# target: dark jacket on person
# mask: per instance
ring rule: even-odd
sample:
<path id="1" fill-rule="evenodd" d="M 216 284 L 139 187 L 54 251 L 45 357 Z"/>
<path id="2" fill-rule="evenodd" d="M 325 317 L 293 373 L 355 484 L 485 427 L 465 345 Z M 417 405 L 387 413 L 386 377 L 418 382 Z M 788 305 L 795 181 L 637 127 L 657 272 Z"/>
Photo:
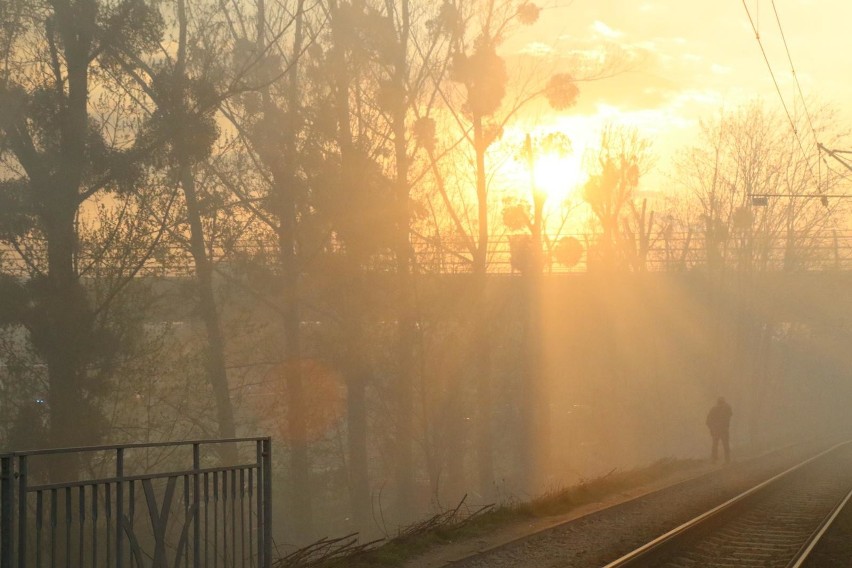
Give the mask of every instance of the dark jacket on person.
<path id="1" fill-rule="evenodd" d="M 710 410 L 707 416 L 706 423 L 712 434 L 723 434 L 728 432 L 731 418 L 733 413 L 730 405 L 723 401 L 720 401 Z"/>

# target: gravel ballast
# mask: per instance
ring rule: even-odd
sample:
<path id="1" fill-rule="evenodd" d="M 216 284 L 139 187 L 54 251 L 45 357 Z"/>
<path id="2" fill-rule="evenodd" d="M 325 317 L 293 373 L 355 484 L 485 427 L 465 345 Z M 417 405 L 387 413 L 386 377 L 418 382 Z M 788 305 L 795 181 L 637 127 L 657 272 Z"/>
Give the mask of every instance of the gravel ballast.
<path id="1" fill-rule="evenodd" d="M 474 557 L 453 562 L 452 566 L 463 568 L 541 568 L 602 566 L 681 524 L 818 452 L 817 448 L 794 447 L 740 463 L 730 464 L 708 474 L 610 508 L 590 514 L 578 519 L 492 549 Z"/>

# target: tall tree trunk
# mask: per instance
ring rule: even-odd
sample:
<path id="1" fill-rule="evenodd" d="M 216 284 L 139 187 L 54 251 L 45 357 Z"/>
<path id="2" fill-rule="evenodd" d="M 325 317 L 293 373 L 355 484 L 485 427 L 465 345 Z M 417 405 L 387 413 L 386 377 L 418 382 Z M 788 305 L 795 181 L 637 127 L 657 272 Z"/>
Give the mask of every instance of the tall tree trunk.
<path id="1" fill-rule="evenodd" d="M 523 412 L 525 423 L 524 433 L 527 439 L 522 440 L 523 460 L 527 470 L 525 482 L 526 490 L 532 493 L 541 490 L 541 484 L 547 477 L 550 467 L 550 405 L 545 391 L 543 363 L 543 344 L 544 340 L 542 310 L 543 295 L 543 219 L 544 195 L 537 191 L 534 178 L 532 146 L 528 137 L 531 184 L 531 195 L 533 202 L 533 216 L 531 230 L 531 246 L 524 276 L 526 303 L 525 342 L 525 366 L 523 380 L 524 397 Z"/>
<path id="2" fill-rule="evenodd" d="M 290 445 L 291 471 L 290 496 L 289 500 L 293 517 L 299 519 L 298 530 L 302 536 L 313 537 L 313 504 L 305 409 L 304 378 L 302 373 L 301 318 L 299 303 L 299 278 L 300 268 L 296 251 L 296 218 L 295 205 L 291 191 L 285 188 L 294 188 L 295 176 L 289 176 L 286 187 L 276 179 L 276 189 L 282 205 L 282 212 L 278 234 L 279 248 L 282 270 L 282 317 L 284 337 L 284 364 L 287 403 L 287 426 Z M 293 156 L 286 151 L 284 155 Z"/>
<path id="3" fill-rule="evenodd" d="M 356 527 L 361 531 L 367 530 L 371 525 L 371 499 L 368 472 L 368 456 L 367 387 L 370 377 L 370 369 L 365 357 L 367 346 L 363 343 L 362 333 L 366 324 L 363 309 L 353 297 L 348 297 L 345 309 L 343 325 L 347 348 L 344 360 L 346 364 L 345 375 L 347 383 L 347 447 L 349 458 L 349 467 L 348 476 L 351 508 Z M 346 271 L 355 278 L 354 290 L 363 292 L 365 285 L 364 280 L 357 262 Z M 360 292 L 355 292 L 352 296 L 357 296 Z"/>
<path id="4" fill-rule="evenodd" d="M 482 496 L 487 497 L 494 493 L 492 415 L 493 406 L 491 378 L 491 353 L 488 329 L 489 323 L 487 296 L 487 261 L 489 234 L 485 155 L 488 145 L 485 139 L 481 115 L 475 115 L 473 120 L 474 134 L 474 148 L 476 156 L 476 188 L 478 211 L 478 236 L 476 253 L 473 258 L 472 302 L 476 312 L 472 320 L 474 324 L 474 347 L 473 351 L 478 407 L 476 426 L 476 448 L 479 489 Z"/>
<path id="5" fill-rule="evenodd" d="M 74 264 L 74 256 L 78 242 L 75 220 L 80 203 L 79 191 L 81 186 L 89 124 L 88 119 L 89 56 L 92 34 L 96 27 L 97 8 L 93 0 L 83 0 L 76 6 L 62 0 L 54 4 L 53 24 L 62 41 L 67 71 L 66 85 L 61 84 L 58 76 L 56 86 L 61 98 L 59 133 L 60 158 L 59 171 L 48 179 L 46 187 L 36 183 L 36 191 L 45 208 L 42 212 L 48 244 L 48 266 L 49 296 L 47 300 L 48 338 L 44 355 L 48 370 L 50 427 L 51 445 L 64 447 L 96 443 L 97 433 L 79 427 L 81 413 L 86 413 L 82 381 L 84 377 L 88 348 L 86 335 L 91 333 L 88 307 Z M 56 463 L 50 475 L 58 479 L 77 478 L 80 465 L 73 457 Z"/>
<path id="6" fill-rule="evenodd" d="M 184 193 L 190 230 L 190 252 L 194 260 L 199 298 L 200 313 L 205 326 L 207 345 L 205 361 L 208 382 L 212 390 L 216 410 L 218 435 L 223 438 L 234 438 L 236 434 L 233 411 L 228 384 L 225 359 L 225 342 L 214 291 L 212 264 L 207 254 L 202 222 L 198 202 L 194 177 L 190 166 L 183 164 L 180 168 L 181 185 Z M 229 463 L 237 463 L 236 448 L 231 444 L 222 446 L 221 453 L 223 460 Z"/>
<path id="7" fill-rule="evenodd" d="M 92 438 L 88 429 L 81 427 L 81 422 L 86 421 L 87 412 L 81 384 L 85 371 L 84 336 L 90 331 L 85 322 L 80 320 L 89 315 L 73 263 L 77 239 L 72 209 L 57 212 L 46 224 L 47 228 L 49 289 L 45 299 L 50 328 L 39 332 L 45 335 L 41 351 L 47 365 L 49 385 L 48 390 L 50 425 L 50 447 L 71 447 L 93 444 L 98 441 Z M 74 455 L 62 456 L 51 462 L 51 478 L 66 481 L 77 478 L 80 464 Z"/>
<path id="8" fill-rule="evenodd" d="M 469 374 L 463 369 L 471 360 L 470 349 L 459 349 L 458 357 L 454 348 L 449 367 L 450 371 L 445 378 L 447 382 L 444 394 L 446 402 L 446 417 L 442 424 L 435 427 L 444 435 L 439 437 L 440 453 L 443 457 L 441 467 L 446 466 L 445 490 L 440 492 L 439 479 L 433 481 L 434 495 L 445 495 L 452 502 L 458 502 L 468 491 L 465 463 L 466 425 L 465 415 L 469 414 L 466 387 L 463 379 Z M 464 234 L 464 228 L 450 201 L 434 149 L 427 147 L 426 150 L 434 177 L 439 191 L 459 233 Z M 457 339 L 466 338 L 469 345 L 476 344 L 470 329 L 455 330 L 462 333 Z M 474 257 L 477 253 L 476 240 L 471 236 L 465 244 Z M 431 420 L 432 414 L 425 413 Z"/>
<path id="9" fill-rule="evenodd" d="M 360 349 L 350 349 L 346 356 L 349 363 L 345 372 L 347 387 L 347 448 L 349 455 L 349 482 L 353 513 L 360 527 L 366 526 L 370 502 L 367 446 L 368 432 L 366 392 L 370 367 L 366 359 L 366 353 Z M 341 158 L 342 179 L 350 183 L 357 183 L 353 140 L 349 97 L 350 83 L 345 52 L 345 42 L 341 36 L 345 33 L 336 0 L 329 0 L 329 9 L 333 41 L 332 56 L 335 61 L 334 93 L 338 127 Z M 344 324 L 345 343 L 352 346 L 361 344 L 361 307 L 358 299 L 349 294 L 344 300 L 347 304 L 345 308 L 346 315 L 355 318 Z M 362 279 L 362 269 L 359 256 L 355 251 L 359 248 L 347 242 L 347 264 L 350 277 L 360 283 Z"/>
<path id="10" fill-rule="evenodd" d="M 176 145 L 180 183 L 184 194 L 190 231 L 190 252 L 194 260 L 199 298 L 200 313 L 205 326 L 207 341 L 205 362 L 207 378 L 212 391 L 216 410 L 218 435 L 223 438 L 234 438 L 236 434 L 233 411 L 228 383 L 225 359 L 225 342 L 214 291 L 212 263 L 208 255 L 192 166 L 186 156 L 186 151 L 182 146 L 189 134 L 178 131 Z M 174 74 L 179 88 L 186 83 L 187 19 L 185 0 L 177 0 L 177 13 L 179 36 Z M 221 458 L 228 463 L 238 463 L 237 448 L 230 443 L 220 448 Z"/>
<path id="11" fill-rule="evenodd" d="M 406 117 L 407 113 L 407 51 L 410 21 L 408 0 L 402 0 L 399 8 L 400 24 L 392 78 L 396 99 L 393 103 L 391 119 L 394 144 L 396 169 L 395 190 L 395 249 L 398 295 L 398 375 L 396 384 L 397 442 L 396 468 L 397 496 L 397 511 L 400 520 L 405 521 L 413 517 L 414 494 L 413 447 L 413 422 L 414 351 L 416 339 L 416 324 L 414 315 L 412 265 L 409 229 L 409 176 L 410 162 L 407 149 Z M 386 5 L 389 19 L 394 17 L 394 2 L 387 0 Z"/>
<path id="12" fill-rule="evenodd" d="M 302 371 L 301 319 L 299 283 L 301 268 L 298 252 L 296 194 L 298 189 L 296 136 L 299 130 L 300 102 L 299 62 L 303 44 L 304 0 L 298 0 L 296 7 L 294 40 L 290 66 L 288 70 L 287 101 L 287 114 L 280 167 L 273 167 L 273 200 L 279 224 L 277 233 L 282 274 L 282 315 L 287 406 L 287 428 L 290 441 L 291 477 L 288 499 L 294 518 L 300 519 L 297 528 L 300 537 L 313 538 L 313 492 L 310 475 L 310 459 L 307 436 L 307 418 L 305 413 L 304 378 Z M 259 3 L 258 40 L 262 49 L 265 44 L 263 2 Z M 268 87 L 264 94 L 267 119 L 272 119 L 274 109 Z"/>

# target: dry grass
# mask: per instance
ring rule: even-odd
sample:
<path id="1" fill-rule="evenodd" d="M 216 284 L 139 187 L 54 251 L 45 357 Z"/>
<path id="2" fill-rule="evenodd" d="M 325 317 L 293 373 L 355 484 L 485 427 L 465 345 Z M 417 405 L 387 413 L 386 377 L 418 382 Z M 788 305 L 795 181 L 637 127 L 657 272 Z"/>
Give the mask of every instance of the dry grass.
<path id="1" fill-rule="evenodd" d="M 566 514 L 583 505 L 599 501 L 618 493 L 643 486 L 677 472 L 695 467 L 701 461 L 665 459 L 646 467 L 625 471 L 614 470 L 603 476 L 583 481 L 579 484 L 549 491 L 531 501 L 494 506 L 489 505 L 475 510 L 466 509 L 464 500 L 455 508 L 437 514 L 423 521 L 402 529 L 397 536 L 382 543 L 370 543 L 370 546 L 352 547 L 348 554 L 337 551 L 326 558 L 314 558 L 310 563 L 288 564 L 277 564 L 291 568 L 330 568 L 336 566 L 345 566 L 353 568 L 398 567 L 408 560 L 441 545 L 487 534 L 504 527 L 533 518 L 540 518 Z"/>

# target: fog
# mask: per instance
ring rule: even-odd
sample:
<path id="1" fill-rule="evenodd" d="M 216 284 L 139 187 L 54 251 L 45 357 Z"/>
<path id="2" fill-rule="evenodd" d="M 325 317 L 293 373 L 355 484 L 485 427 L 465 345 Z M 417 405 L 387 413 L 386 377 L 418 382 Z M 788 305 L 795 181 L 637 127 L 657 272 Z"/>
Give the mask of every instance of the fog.
<path id="1" fill-rule="evenodd" d="M 531 2 L 238 2 L 178 1 L 174 3 L 87 0 L 75 3 L 11 2 L 0 10 L 0 446 L 5 451 L 271 435 L 275 540 L 285 546 L 358 531 L 364 539 L 397 534 L 399 528 L 454 506 L 517 502 L 605 474 L 669 459 L 709 459 L 711 439 L 704 418 L 720 396 L 732 405 L 731 443 L 734 461 L 789 444 L 848 432 L 852 376 L 849 236 L 839 229 L 849 221 L 843 158 L 805 149 L 791 123 L 805 124 L 826 143 L 841 148 L 848 141 L 830 104 L 794 118 L 761 101 L 710 110 L 686 147 L 660 155 L 649 133 L 617 120 L 590 132 L 559 132 L 560 117 L 571 116 L 587 82 L 622 76 L 634 68 L 629 49 L 549 61 L 503 50 L 505 39 L 535 32 L 541 9 Z M 102 476 L 113 464 L 88 452 L 33 465 L 32 479 L 56 483 Z M 139 473 L 185 466 L 190 456 L 154 448 L 128 456 L 127 469 Z M 210 468 L 255 460 L 251 450 L 227 443 L 203 458 Z"/>
<path id="2" fill-rule="evenodd" d="M 286 365 L 273 362 L 281 332 L 260 301 L 248 299 L 222 282 L 222 318 L 235 335 L 228 335 L 231 389 L 240 434 L 272 434 L 276 467 L 277 530 L 284 542 L 356 530 L 372 537 L 467 497 L 472 504 L 524 499 L 617 470 L 627 470 L 667 458 L 708 459 L 711 442 L 703 419 L 719 395 L 733 406 L 731 437 L 734 460 L 790 444 L 849 430 L 847 403 L 850 391 L 847 312 L 852 309 L 836 292 L 846 283 L 842 274 L 826 273 L 803 282 L 793 274 L 764 275 L 744 290 L 732 279 L 715 284 L 704 271 L 625 274 L 568 273 L 545 276 L 531 299 L 527 279 L 521 274 L 493 274 L 487 283 L 491 405 L 486 427 L 481 424 L 482 405 L 467 355 L 474 331 L 461 312 L 468 275 L 425 276 L 417 285 L 426 307 L 418 321 L 420 367 L 413 402 L 412 500 L 406 511 L 395 510 L 398 425 L 394 409 L 394 327 L 381 296 L 393 293 L 384 277 L 373 281 L 377 294 L 363 313 L 360 345 L 371 362 L 366 385 L 369 515 L 365 525 L 356 525 L 349 488 L 349 408 L 344 364 L 347 346 L 339 342 L 334 318 L 303 322 L 306 357 L 301 370 L 308 386 L 304 398 L 314 519 L 310 533 L 288 515 L 293 439 L 287 425 Z M 160 441 L 204 437 L 216 418 L 196 360 L 204 331 L 181 306 L 181 278 L 136 283 L 157 288 L 161 308 L 144 328 L 156 345 L 144 368 L 114 384 L 101 403 L 112 413 L 103 441 Z M 31 377 L 29 401 L 19 394 L 4 399 L 17 404 L 17 414 L 6 414 L 6 439 L 13 449 L 44 447 L 49 443 L 47 397 L 37 385 L 43 380 L 44 366 L 12 369 L 4 368 L 4 389 L 12 388 L 16 375 Z M 541 302 L 541 349 L 529 348 L 529 300 Z M 492 438 L 491 476 L 483 486 L 480 442 L 484 434 Z M 166 313 L 185 317 L 164 327 L 159 318 Z M 148 467 L 161 466 L 163 456 L 146 456 Z"/>

